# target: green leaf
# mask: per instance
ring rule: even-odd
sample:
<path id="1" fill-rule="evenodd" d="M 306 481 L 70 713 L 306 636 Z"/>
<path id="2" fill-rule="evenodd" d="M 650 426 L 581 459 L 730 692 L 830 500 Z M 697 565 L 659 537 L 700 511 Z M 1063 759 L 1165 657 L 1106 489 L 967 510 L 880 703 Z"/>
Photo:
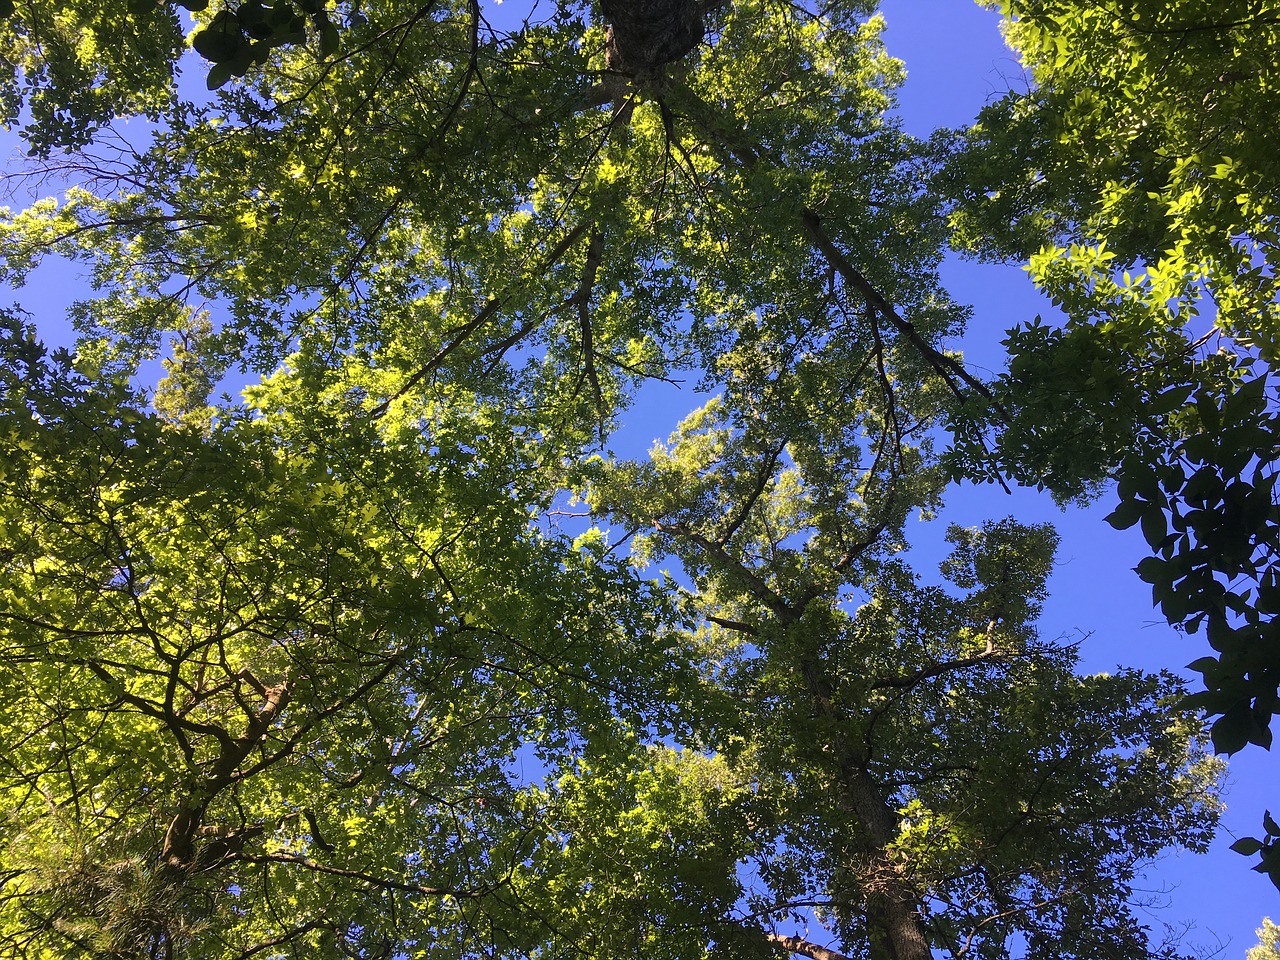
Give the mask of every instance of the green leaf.
<path id="1" fill-rule="evenodd" d="M 1215 752 L 1230 755 L 1240 751 L 1250 742 L 1255 733 L 1255 722 L 1248 705 L 1237 703 L 1216 720 L 1212 726 L 1210 732 Z"/>
<path id="2" fill-rule="evenodd" d="M 1229 847 L 1232 851 L 1245 856 L 1252 856 L 1258 853 L 1264 848 L 1264 844 L 1255 838 L 1245 837 L 1238 840 Z"/>
<path id="3" fill-rule="evenodd" d="M 1187 669 L 1209 676 L 1211 675 L 1216 676 L 1221 668 L 1221 664 L 1218 658 L 1211 656 L 1204 656 L 1186 665 Z"/>
<path id="4" fill-rule="evenodd" d="M 1104 518 L 1111 526 L 1118 530 L 1128 529 L 1138 522 L 1143 515 L 1143 510 L 1146 504 L 1136 499 L 1129 499 L 1120 502 L 1114 510 Z"/>
<path id="5" fill-rule="evenodd" d="M 1201 391 L 1196 398 L 1196 407 L 1207 434 L 1213 434 L 1220 430 L 1222 423 L 1221 413 L 1214 397 L 1206 391 Z"/>
<path id="6" fill-rule="evenodd" d="M 1168 533 L 1168 527 L 1164 511 L 1158 506 L 1154 504 L 1146 504 L 1141 512 L 1141 528 L 1144 538 L 1152 548 L 1159 548 L 1163 543 Z"/>
<path id="7" fill-rule="evenodd" d="M 1178 701 L 1178 709 L 1203 711 L 1211 715 L 1223 712 L 1239 699 L 1235 694 L 1214 689 L 1189 694 Z"/>
<path id="8" fill-rule="evenodd" d="M 208 61 L 217 64 L 229 62 L 235 59 L 244 45 L 244 41 L 239 22 L 234 14 L 228 11 L 222 11 L 215 16 L 206 27 L 194 34 L 191 41 L 193 49 Z"/>
<path id="9" fill-rule="evenodd" d="M 210 91 L 217 90 L 232 78 L 232 66 L 228 63 L 217 63 L 212 66 L 209 71 L 206 78 L 206 86 Z"/>
<path id="10" fill-rule="evenodd" d="M 334 23 L 326 19 L 319 31 L 319 51 L 321 57 L 329 57 L 338 51 L 340 44 L 339 30 Z"/>
<path id="11" fill-rule="evenodd" d="M 1147 410 L 1154 415 L 1163 416 L 1180 408 L 1186 403 L 1194 389 L 1193 385 L 1185 384 L 1168 389 L 1154 396 L 1148 405 Z"/>
<path id="12" fill-rule="evenodd" d="M 1141 579 L 1154 586 L 1165 586 L 1171 581 L 1170 567 L 1169 563 L 1157 557 L 1146 557 L 1138 563 L 1135 569 Z"/>

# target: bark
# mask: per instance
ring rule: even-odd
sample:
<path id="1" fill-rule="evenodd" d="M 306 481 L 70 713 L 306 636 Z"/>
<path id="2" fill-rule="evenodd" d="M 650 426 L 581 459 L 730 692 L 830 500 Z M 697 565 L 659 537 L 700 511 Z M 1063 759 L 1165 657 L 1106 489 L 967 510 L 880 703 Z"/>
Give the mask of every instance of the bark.
<path id="1" fill-rule="evenodd" d="M 245 672 L 242 676 L 257 688 L 264 701 L 256 714 L 248 718 L 243 733 L 237 739 L 224 738 L 220 752 L 209 775 L 194 785 L 167 829 L 161 850 L 160 861 L 164 870 L 177 875 L 184 872 L 196 862 L 205 812 L 211 800 L 235 781 L 237 769 L 261 741 L 271 726 L 288 705 L 294 685 L 288 679 L 272 687 L 264 686 Z"/>
<path id="2" fill-rule="evenodd" d="M 609 28 L 608 62 L 610 69 L 629 75 L 642 77 L 651 76 L 664 66 L 682 58 L 694 49 L 703 38 L 705 6 L 697 0 L 602 0 L 601 7 Z"/>
<path id="3" fill-rule="evenodd" d="M 865 914 L 872 960 L 932 960 L 932 953 L 918 909 L 920 898 L 902 863 L 893 855 L 891 847 L 898 834 L 897 814 L 887 801 L 882 789 L 868 770 L 868 759 L 861 750 L 837 734 L 830 745 L 839 767 L 839 786 L 844 804 L 858 821 L 862 861 L 851 865 L 858 887 L 865 898 Z M 811 655 L 801 661 L 800 668 L 816 711 L 830 719 L 833 731 L 847 728 L 850 724 L 818 657 Z"/>
<path id="4" fill-rule="evenodd" d="M 861 882 L 867 891 L 866 916 L 872 957 L 885 960 L 932 960 L 932 954 L 918 911 L 918 896 L 901 863 L 892 856 L 889 847 L 898 834 L 897 815 L 885 801 L 878 785 L 864 768 L 856 767 L 845 772 L 844 783 L 846 794 L 863 828 L 867 843 L 866 877 Z"/>
<path id="5" fill-rule="evenodd" d="M 766 934 L 768 940 L 785 951 L 811 958 L 811 960 L 851 960 L 847 956 L 798 937 L 788 936 L 774 933 Z"/>
<path id="6" fill-rule="evenodd" d="M 921 898 L 904 864 L 891 849 L 899 831 L 897 812 L 870 771 L 868 751 L 839 732 L 858 727 L 840 701 L 817 648 L 801 651 L 795 666 L 804 682 L 812 710 L 830 721 L 829 755 L 834 761 L 833 779 L 843 808 L 856 820 L 858 853 L 848 866 L 865 914 L 869 952 L 873 960 L 934 960 L 919 907 Z M 737 575 L 755 599 L 768 607 L 782 624 L 796 624 L 805 610 L 789 605 L 744 565 L 735 563 L 724 547 L 681 526 L 656 524 L 700 546 L 710 559 L 717 560 Z M 817 960 L 842 960 L 838 954 L 801 940 L 769 935 L 770 942 Z"/>

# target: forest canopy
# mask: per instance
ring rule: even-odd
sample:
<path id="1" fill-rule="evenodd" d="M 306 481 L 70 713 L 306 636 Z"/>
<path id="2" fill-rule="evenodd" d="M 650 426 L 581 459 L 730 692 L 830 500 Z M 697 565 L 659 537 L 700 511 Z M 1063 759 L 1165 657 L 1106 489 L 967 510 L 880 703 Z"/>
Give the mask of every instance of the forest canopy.
<path id="1" fill-rule="evenodd" d="M 31 151 L 10 184 L 42 177 L 59 192 L 0 215 L 0 277 L 13 286 L 62 259 L 88 272 L 72 350 L 48 349 L 28 314 L 0 310 L 0 950 L 24 958 L 779 957 L 885 960 L 1181 956 L 1146 927 L 1134 881 L 1165 850 L 1206 848 L 1220 814 L 1218 753 L 1269 743 L 1277 699 L 1276 321 L 1272 58 L 1277 22 L 1269 3 L 1004 3 L 1008 34 L 1033 83 L 989 106 L 969 129 L 911 137 L 892 112 L 904 66 L 885 51 L 876 3 L 667 0 L 544 3 L 501 14 L 472 0 L 94 4 L 73 0 L 0 0 L 0 110 Z M 1139 525 L 1152 553 L 1138 568 L 1165 618 L 1208 641 L 1198 692 L 1166 673 L 1084 674 L 1074 651 L 1036 627 L 1059 539 L 1051 527 L 1003 517 L 946 532 L 950 553 L 935 574 L 909 565 L 907 531 L 962 481 L 1033 485 L 1063 500 L 1115 497 L 1114 526 Z M 1009 330 L 1007 369 L 981 376 L 952 348 L 969 317 L 937 275 L 946 251 L 1022 263 L 1066 317 Z M 626 419 L 677 382 L 694 388 L 666 440 L 642 452 L 619 439 Z M 1238 849 L 1280 879 L 1280 832 L 1271 819 Z"/>

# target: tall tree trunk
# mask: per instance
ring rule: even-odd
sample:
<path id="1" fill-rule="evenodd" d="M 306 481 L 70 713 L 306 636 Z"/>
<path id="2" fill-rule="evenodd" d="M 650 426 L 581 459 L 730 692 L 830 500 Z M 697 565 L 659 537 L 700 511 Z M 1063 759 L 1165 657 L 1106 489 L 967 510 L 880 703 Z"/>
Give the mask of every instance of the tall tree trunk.
<path id="1" fill-rule="evenodd" d="M 932 954 L 918 910 L 919 896 L 890 847 L 899 833 L 897 815 L 868 769 L 867 757 L 838 733 L 829 745 L 839 766 L 839 784 L 844 805 L 856 818 L 861 829 L 862 862 L 852 865 L 865 899 L 865 915 L 872 960 L 932 960 Z M 848 718 L 833 696 L 833 689 L 815 653 L 803 659 L 800 665 L 815 709 L 832 721 L 831 729 L 838 731 L 849 727 Z"/>
<path id="2" fill-rule="evenodd" d="M 918 911 L 918 894 L 903 871 L 902 864 L 892 856 L 889 847 L 898 834 L 897 815 L 885 801 L 878 785 L 863 766 L 855 765 L 845 771 L 844 784 L 846 795 L 860 822 L 866 838 L 866 915 L 873 960 L 932 960 L 932 953 Z"/>

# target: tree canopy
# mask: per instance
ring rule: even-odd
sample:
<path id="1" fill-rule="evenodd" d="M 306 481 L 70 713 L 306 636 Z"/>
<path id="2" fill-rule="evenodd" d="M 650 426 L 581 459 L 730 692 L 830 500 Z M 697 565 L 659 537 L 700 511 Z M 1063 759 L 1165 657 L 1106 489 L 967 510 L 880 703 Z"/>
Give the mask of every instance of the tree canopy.
<path id="1" fill-rule="evenodd" d="M 1194 634 L 1203 628 L 1212 653 L 1193 662 L 1207 687 L 1192 700 L 1219 717 L 1212 730 L 1216 749 L 1231 754 L 1251 743 L 1270 748 L 1280 675 L 1275 615 L 1280 606 L 1277 410 L 1277 209 L 1280 170 L 1270 138 L 1280 111 L 1271 65 L 1279 42 L 1280 9 L 1271 3 L 1212 3 L 1127 0 L 1098 4 L 1002 2 L 1010 42 L 1029 66 L 1035 87 L 1008 95 L 983 111 L 949 164 L 956 244 L 978 257 L 1025 259 L 1034 281 L 1068 317 L 1060 328 L 1034 322 L 1009 332 L 1010 367 L 992 387 L 1000 406 L 962 417 L 957 474 L 992 478 L 1001 474 L 1048 487 L 1062 497 L 1085 495 L 1102 478 L 1118 478 L 1119 504 L 1110 521 L 1121 529 L 1138 523 L 1154 554 L 1138 568 L 1168 622 Z M 1280 850 L 1271 831 L 1247 848 L 1265 850 L 1259 867 L 1280 886 Z M 1013 177 L 1003 163 L 1010 155 L 1027 159 Z"/>
<path id="2" fill-rule="evenodd" d="M 1264 918 L 1262 926 L 1255 932 L 1259 939 L 1259 943 L 1250 949 L 1246 954 L 1247 960 L 1269 960 L 1280 954 L 1280 928 L 1269 918 Z"/>
<path id="3" fill-rule="evenodd" d="M 1046 118 L 1080 79 L 1046 53 L 1032 94 L 993 107 L 971 131 L 916 140 L 891 115 L 902 66 L 885 52 L 873 3 L 560 2 L 501 17 L 471 0 L 181 4 L 105 9 L 69 0 L 0 8 L 6 112 L 62 195 L 3 213 L 1 274 L 16 284 L 52 256 L 84 264 L 93 286 L 73 308 L 75 352 L 48 351 L 17 310 L 3 314 L 0 428 L 0 640 L 7 665 L 0 711 L 0 944 L 15 957 L 771 957 L 850 958 L 1175 956 L 1138 919 L 1133 880 L 1166 848 L 1204 849 L 1216 823 L 1218 763 L 1203 750 L 1200 708 L 1215 714 L 1218 750 L 1264 741 L 1274 702 L 1269 538 L 1276 527 L 1268 343 L 1271 276 L 1194 241 L 1212 204 L 1186 209 L 1182 261 L 1155 261 L 1153 199 L 1088 175 Z M 1169 619 L 1206 627 L 1219 653 L 1196 704 L 1171 674 L 1080 675 L 1074 653 L 1035 628 L 1058 538 L 1051 528 L 1004 519 L 952 530 L 938 577 L 907 564 L 907 518 L 936 511 L 955 478 L 1015 480 L 1082 497 L 1119 474 L 1118 524 L 1138 521 L 1157 553 L 1144 571 Z M 995 256 L 1031 256 L 1036 278 L 1068 309 L 1065 327 L 1014 330 L 1009 372 L 985 383 L 947 346 L 968 318 L 936 276 L 947 243 Z M 697 386 L 686 415 L 646 454 L 622 444 L 618 426 L 679 381 Z M 1183 325 L 1211 274 L 1243 299 L 1218 327 L 1231 349 L 1210 356 Z M 1087 13 L 1042 21 L 1011 8 L 1025 50 L 1099 41 Z M 1010 141 L 1035 148 L 1006 188 L 983 184 Z M 1146 269 L 1144 282 L 1116 281 L 1106 213 L 1130 235 L 1122 263 Z M 184 29 L 207 82 L 177 81 Z M 1268 252 L 1266 211 L 1232 233 Z M 1253 526 L 1214 526 L 1219 503 L 1235 505 Z M 224 378 L 252 380 L 238 400 L 213 396 Z"/>

